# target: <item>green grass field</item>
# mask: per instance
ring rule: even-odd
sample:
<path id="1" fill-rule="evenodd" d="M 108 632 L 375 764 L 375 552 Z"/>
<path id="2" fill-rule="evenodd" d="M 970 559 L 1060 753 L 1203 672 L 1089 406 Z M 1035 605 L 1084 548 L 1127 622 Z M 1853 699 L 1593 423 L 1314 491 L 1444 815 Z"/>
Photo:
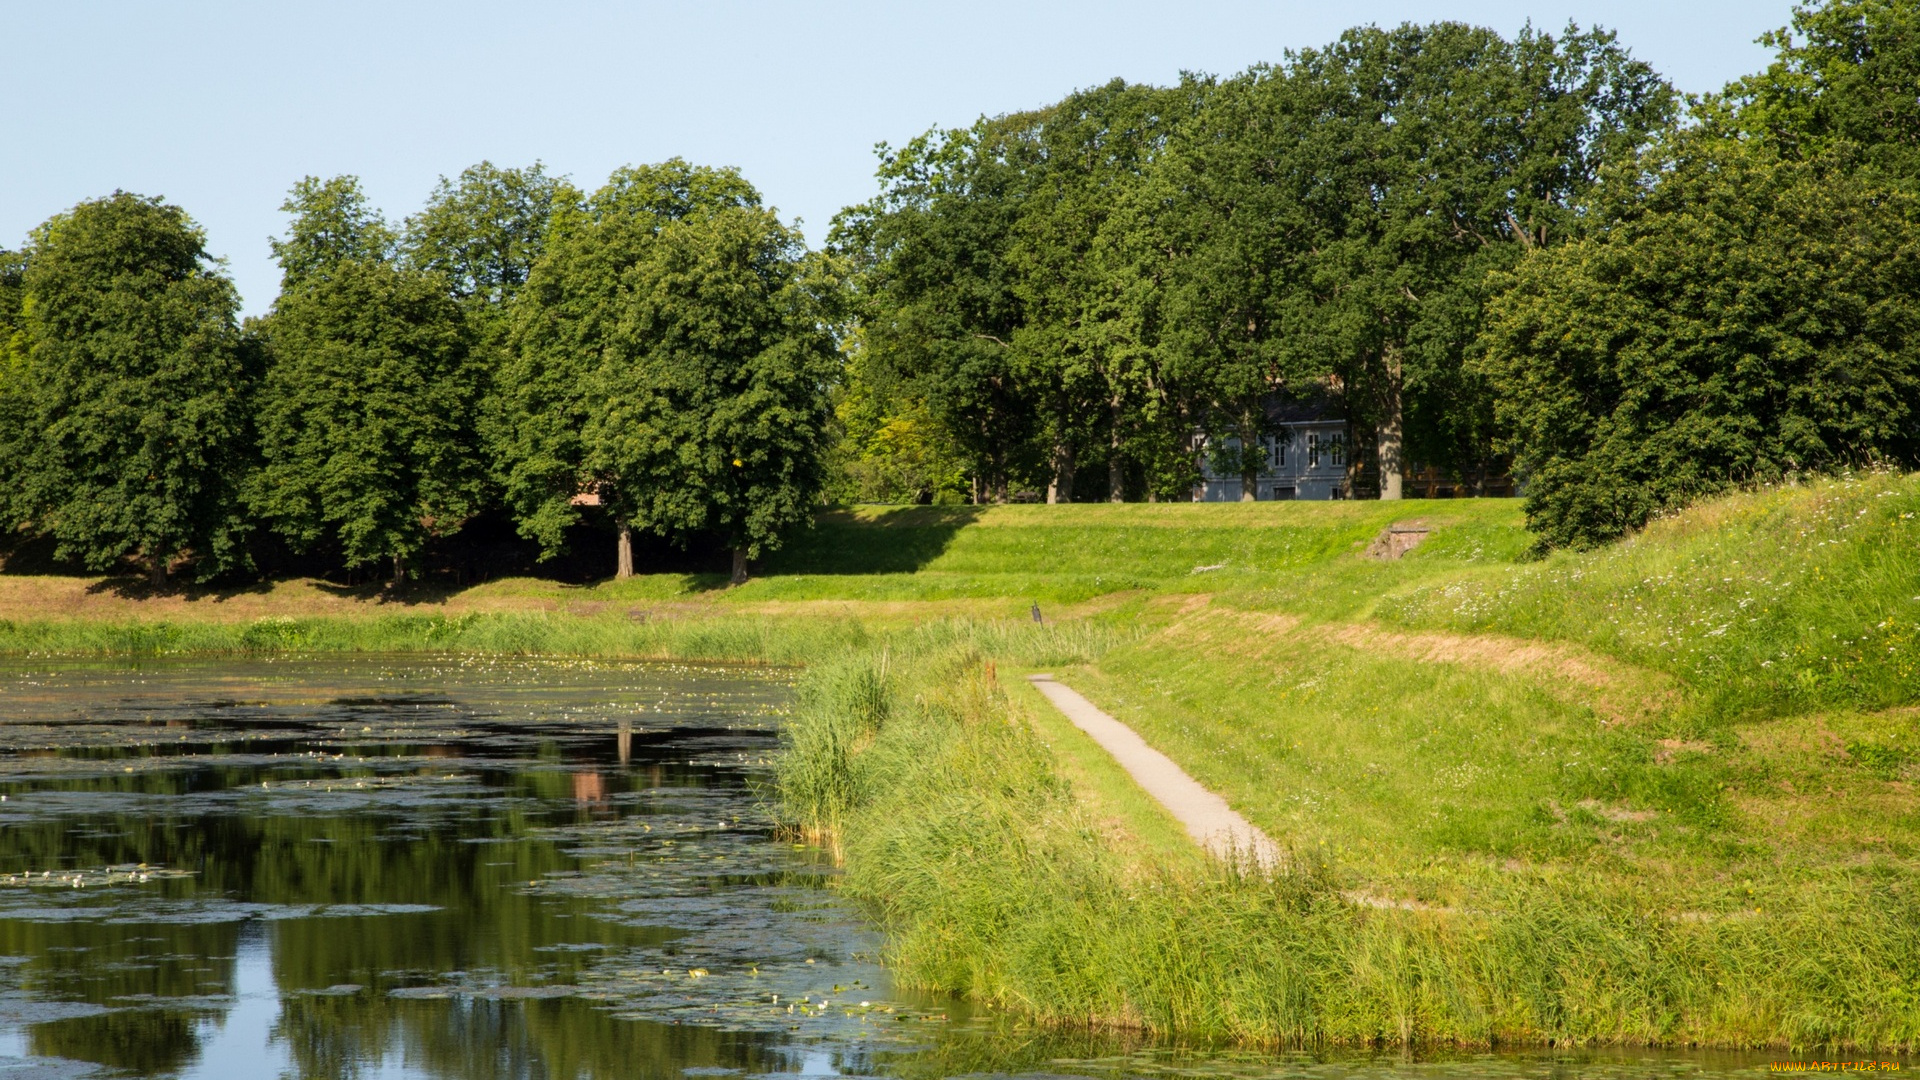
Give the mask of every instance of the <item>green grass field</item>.
<path id="1" fill-rule="evenodd" d="M 844 855 L 847 889 L 874 907 L 902 982 L 975 994 L 1061 1023 L 1103 1023 L 1258 1042 L 1595 1042 L 1920 1048 L 1920 521 L 1920 477 L 1872 474 L 1741 494 L 1678 515 L 1611 549 L 1531 560 L 1518 503 L 1504 501 L 865 508 L 830 513 L 737 589 L 703 576 L 655 575 L 579 588 L 526 579 L 377 603 L 291 582 L 204 600 L 79 602 L 61 619 L 38 614 L 65 584 L 0 578 L 0 653 L 110 655 L 327 650 L 562 653 L 756 660 L 807 665 L 779 791 L 793 826 Z M 1077 686 L 1217 790 L 1293 853 L 1278 879 L 1243 877 L 1200 859 L 1175 823 L 1019 678 L 1042 668 Z M 1430 538 L 1400 561 L 1374 561 L 1362 552 L 1389 523 L 1423 520 Z"/>

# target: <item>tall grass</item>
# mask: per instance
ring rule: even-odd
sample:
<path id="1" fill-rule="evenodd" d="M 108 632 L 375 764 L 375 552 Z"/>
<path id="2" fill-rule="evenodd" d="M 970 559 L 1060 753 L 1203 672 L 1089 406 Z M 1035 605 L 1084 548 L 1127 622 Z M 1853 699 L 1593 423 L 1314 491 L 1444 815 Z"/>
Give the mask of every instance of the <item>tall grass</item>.
<path id="1" fill-rule="evenodd" d="M 1920 475 L 1868 474 L 1773 488 L 1708 503 L 1654 524 L 1635 538 L 1597 552 L 1560 554 L 1533 566 L 1497 569 L 1420 587 L 1379 604 L 1375 614 L 1408 624 L 1578 641 L 1638 664 L 1673 673 L 1695 688 L 1700 715 L 1710 719 L 1835 707 L 1881 709 L 1920 700 Z"/>
<path id="2" fill-rule="evenodd" d="M 1920 898 L 1901 882 L 1830 877 L 1769 900 L 1769 909 L 1684 913 L 1598 872 L 1524 870 L 1495 876 L 1468 907 L 1375 906 L 1352 899 L 1350 872 L 1318 856 L 1298 851 L 1278 877 L 1145 870 L 1107 847 L 1032 730 L 1016 719 L 987 653 L 963 641 L 912 655 L 878 651 L 810 672 L 779 774 L 784 813 L 797 827 L 833 831 L 847 858 L 846 890 L 870 904 L 889 932 L 888 958 L 901 982 L 1018 1006 L 1054 1023 L 1107 1025 L 1274 1044 L 1668 1043 L 1742 1045 L 1842 1044 L 1884 1049 L 1920 1046 Z"/>
<path id="3" fill-rule="evenodd" d="M 853 619 L 813 616 L 787 619 L 720 612 L 640 622 L 617 616 L 578 616 L 531 612 L 357 617 L 266 617 L 247 622 L 213 622 L 194 620 L 0 620 L 0 654 L 33 657 L 157 657 L 199 655 L 257 655 L 300 652 L 422 652 L 645 657 L 799 663 L 864 645 L 872 635 Z"/>

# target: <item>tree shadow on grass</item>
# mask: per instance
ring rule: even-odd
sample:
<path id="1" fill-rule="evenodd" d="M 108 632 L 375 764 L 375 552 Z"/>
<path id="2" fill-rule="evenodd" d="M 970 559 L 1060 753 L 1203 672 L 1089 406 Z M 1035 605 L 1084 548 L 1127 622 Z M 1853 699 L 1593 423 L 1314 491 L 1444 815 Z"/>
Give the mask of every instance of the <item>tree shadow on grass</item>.
<path id="1" fill-rule="evenodd" d="M 979 520 L 986 506 L 893 506 L 859 512 L 844 508 L 822 511 L 813 528 L 793 535 L 785 546 L 754 562 L 753 576 L 905 574 L 922 570 L 947 551 L 960 531 Z M 215 603 L 245 596 L 266 597 L 289 581 L 305 580 L 315 592 L 340 601 L 407 607 L 441 605 L 495 577 L 492 572 L 477 576 L 454 559 L 423 560 L 422 576 L 395 588 L 376 570 L 367 571 L 367 581 L 340 582 L 321 561 L 267 560 L 261 577 L 235 577 L 200 583 L 179 575 L 159 587 L 133 569 L 94 580 L 87 593 L 129 600 L 171 599 Z M 635 536 L 636 571 L 650 578 L 677 574 L 679 594 L 710 594 L 728 587 L 725 544 L 710 536 L 684 549 L 650 536 Z M 613 579 L 595 563 L 612 563 L 612 534 L 575 538 L 576 556 L 567 567 L 501 565 L 506 574 L 536 578 L 563 593 L 607 588 Z M 53 558 L 51 540 L 22 537 L 0 538 L 0 575 L 98 576 L 81 566 Z M 665 599 L 638 595 L 632 599 Z"/>
<path id="2" fill-rule="evenodd" d="M 813 529 L 797 534 L 778 551 L 769 554 L 757 570 L 765 575 L 817 574 L 841 575 L 910 573 L 922 570 L 946 552 L 960 531 L 979 520 L 987 507 L 966 505 L 958 506 L 910 506 L 884 509 L 875 514 L 860 514 L 848 509 L 827 510 L 818 515 Z"/>
<path id="3" fill-rule="evenodd" d="M 88 595 L 108 595 L 127 600 L 175 599 L 184 601 L 217 603 L 242 597 L 270 595 L 289 579 L 270 579 L 199 583 L 177 577 L 157 586 L 144 576 L 118 575 L 103 578 L 86 587 Z M 389 603 L 409 606 L 441 604 L 469 587 L 427 582 L 409 582 L 397 589 L 378 581 L 364 584 L 346 585 L 317 578 L 302 578 L 317 592 L 336 599 L 369 603 Z"/>

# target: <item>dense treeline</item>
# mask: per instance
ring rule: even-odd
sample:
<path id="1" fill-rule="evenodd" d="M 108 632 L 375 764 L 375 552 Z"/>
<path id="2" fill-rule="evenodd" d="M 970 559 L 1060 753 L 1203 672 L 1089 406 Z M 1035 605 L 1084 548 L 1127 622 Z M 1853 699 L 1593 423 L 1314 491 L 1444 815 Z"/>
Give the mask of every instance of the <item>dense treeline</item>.
<path id="1" fill-rule="evenodd" d="M 8 343 L 0 397 L 0 444 L 11 463 L 0 492 L 8 525 L 53 540 L 55 556 L 101 570 L 136 559 L 158 584 L 180 563 L 202 578 L 253 569 L 268 550 L 347 568 L 388 566 L 396 583 L 428 549 L 490 517 L 509 519 L 540 556 L 556 556 L 584 512 L 603 516 L 619 535 L 620 572 L 632 572 L 632 531 L 732 550 L 735 573 L 809 515 L 823 487 L 831 385 L 837 372 L 830 277 L 737 173 L 674 162 L 621 170 L 589 197 L 541 170 L 478 165 L 438 187 L 424 211 L 396 229 L 370 206 L 355 178 L 302 179 L 283 206 L 292 224 L 272 246 L 283 276 L 272 311 L 241 326 L 234 291 L 205 252 L 202 233 L 180 208 L 123 192 L 83 203 L 48 222 L 0 269 L 0 323 Z"/>
<path id="2" fill-rule="evenodd" d="M 1910 0 L 1831 0 L 1798 11 L 1771 67 L 1685 109 L 1671 87 L 1602 32 L 1498 34 L 1453 24 L 1355 29 L 1333 44 L 1225 79 L 1191 77 L 1168 89 L 1112 83 L 1039 110 L 930 133 L 882 154 L 882 194 L 838 219 L 833 244 L 849 260 L 860 327 L 840 402 L 849 491 L 870 498 L 1004 498 L 1023 487 L 1054 498 L 1186 498 L 1197 476 L 1194 433 L 1213 433 L 1212 465 L 1253 491 L 1260 439 L 1276 396 L 1318 403 L 1352 425 L 1355 477 L 1392 499 L 1411 461 L 1473 483 L 1507 467 L 1527 482 L 1532 525 L 1547 544 L 1601 543 L 1703 493 L 1798 472 L 1880 461 L 1912 466 L 1920 449 L 1913 188 L 1920 165 L 1920 8 Z"/>
<path id="3" fill-rule="evenodd" d="M 157 582 L 180 566 L 203 578 L 261 567 L 270 552 L 404 577 L 434 550 L 488 527 L 517 532 L 530 559 L 563 557 L 588 521 L 615 537 L 619 573 L 631 572 L 635 534 L 732 550 L 735 578 L 826 500 L 1186 499 L 1204 462 L 1253 488 L 1276 400 L 1310 403 L 1349 423 L 1354 486 L 1393 499 L 1416 461 L 1473 485 L 1509 468 L 1528 484 L 1530 523 L 1546 545 L 1601 543 L 1704 493 L 1810 470 L 1920 458 L 1920 205 L 1919 5 L 1910 0 L 1829 0 L 1797 11 L 1769 69 L 1690 105 L 1604 31 L 1500 34 L 1456 24 L 1364 29 L 1229 78 L 1191 76 L 1166 89 L 1112 82 L 1043 108 L 929 133 L 882 153 L 879 195 L 837 217 L 825 252 L 811 253 L 737 172 L 672 162 L 620 170 L 590 194 L 542 170 L 480 164 L 440 183 L 418 215 L 389 224 L 350 177 L 302 180 L 287 198 L 280 295 L 266 316 L 240 323 L 236 295 L 183 209 L 126 192 L 78 204 L 0 258 L 0 519 L 96 570 L 137 560 Z"/>

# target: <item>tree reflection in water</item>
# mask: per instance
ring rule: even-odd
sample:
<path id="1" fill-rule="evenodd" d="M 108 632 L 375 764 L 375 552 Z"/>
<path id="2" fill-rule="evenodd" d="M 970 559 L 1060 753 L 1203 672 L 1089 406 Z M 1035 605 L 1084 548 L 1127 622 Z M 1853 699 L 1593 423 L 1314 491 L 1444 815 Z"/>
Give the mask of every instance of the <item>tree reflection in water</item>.
<path id="1" fill-rule="evenodd" d="M 555 692 L 531 696 L 512 676 L 470 679 L 457 666 L 383 661 L 370 671 L 339 663 L 246 672 L 200 668 L 228 689 L 243 682 L 252 693 L 208 704 L 187 671 L 161 671 L 176 699 L 151 691 L 155 673 L 75 668 L 66 694 L 41 671 L 24 694 L 0 677 L 0 732 L 0 876 L 0 952 L 23 960 L 0 972 L 21 1000 L 91 1004 L 107 1011 L 41 1020 L 22 1014 L 29 1053 L 153 1075 L 227 1075 L 213 1035 L 236 1010 L 235 964 L 247 926 L 255 926 L 267 955 L 278 1018 L 257 1039 L 274 1045 L 292 1076 L 337 1077 L 386 1068 L 408 1076 L 479 1078 L 679 1075 L 686 1067 L 779 1071 L 794 1063 L 786 1014 L 738 1028 L 726 1021 L 745 1007 L 773 1017 L 768 994 L 708 993 L 684 971 L 724 965 L 701 940 L 722 931 L 727 905 L 769 947 L 759 962 L 774 984 L 784 963 L 795 995 L 857 980 L 871 988 L 877 969 L 847 957 L 874 944 L 852 917 L 765 896 L 820 887 L 819 868 L 773 839 L 747 784 L 776 739 L 770 712 L 786 693 L 780 677 L 638 664 L 521 670 Z M 193 872 L 138 885 L 80 889 L 18 884 L 18 874 L 137 864 Z M 735 855 L 746 859 L 737 898 L 722 894 Z M 622 828 L 616 853 L 594 847 L 598 828 Z M 751 956 L 755 941 L 725 946 Z"/>

